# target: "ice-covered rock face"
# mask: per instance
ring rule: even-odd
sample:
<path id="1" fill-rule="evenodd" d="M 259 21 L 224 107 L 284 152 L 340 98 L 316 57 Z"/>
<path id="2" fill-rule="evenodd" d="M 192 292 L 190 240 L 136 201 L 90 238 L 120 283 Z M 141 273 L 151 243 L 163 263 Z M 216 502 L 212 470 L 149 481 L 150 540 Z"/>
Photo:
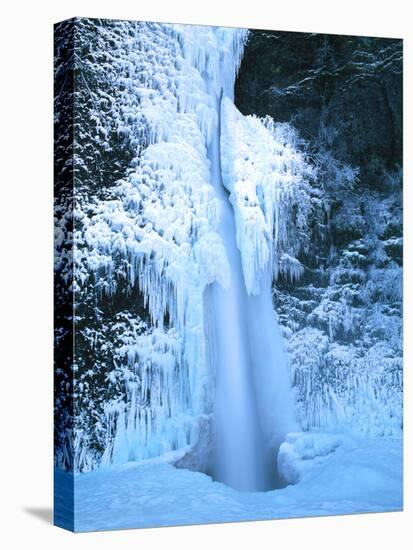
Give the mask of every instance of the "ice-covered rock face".
<path id="1" fill-rule="evenodd" d="M 231 277 L 226 252 L 217 229 L 220 213 L 219 201 L 211 181 L 208 147 L 221 115 L 221 141 L 223 174 L 235 214 L 237 242 L 241 255 L 247 293 L 259 294 L 262 274 L 276 276 L 279 269 L 289 272 L 293 278 L 301 274 L 293 232 L 304 228 L 307 216 L 309 181 L 315 175 L 299 149 L 297 136 L 291 127 L 252 117 L 243 117 L 232 104 L 235 78 L 248 32 L 240 29 L 125 22 L 96 23 L 80 19 L 78 52 L 85 56 L 77 82 L 89 101 L 85 119 L 93 120 L 101 145 L 110 152 L 113 132 L 125 140 L 133 154 L 125 175 L 103 193 L 79 192 L 91 172 L 84 149 L 77 155 L 79 198 L 74 207 L 75 226 L 73 258 L 65 253 L 65 220 L 57 220 L 57 269 L 72 287 L 79 302 L 94 295 L 98 301 L 115 299 L 119 290 L 143 297 L 143 308 L 149 313 L 149 323 L 133 337 L 121 338 L 113 356 L 115 370 L 107 375 L 109 387 L 124 387 L 117 397 L 103 400 L 99 432 L 104 451 L 102 460 L 104 464 L 148 457 L 194 444 L 198 436 L 198 419 L 212 411 L 214 374 L 207 364 L 204 333 L 204 290 L 214 282 L 226 287 Z M 88 445 L 91 438 L 83 428 L 80 410 L 75 440 L 78 469 L 89 468 Z M 93 76 L 109 83 L 108 91 L 100 85 L 91 90 L 88 82 Z M 300 204 L 294 223 L 290 223 L 291 209 Z M 92 29 L 93 41 L 80 38 Z M 92 62 L 84 50 L 92 51 Z"/>
<path id="2" fill-rule="evenodd" d="M 132 133 L 137 145 L 137 154 L 128 177 L 120 181 L 111 193 L 111 199 L 97 204 L 91 217 L 83 216 L 80 241 L 87 246 L 75 249 L 76 280 L 85 281 L 94 274 L 101 277 L 103 293 L 114 292 L 117 284 L 117 270 L 120 263 L 125 265 L 128 286 L 139 286 L 154 327 L 150 336 L 143 336 L 125 350 L 128 369 L 138 373 L 138 382 L 127 383 L 126 401 L 106 406 L 108 434 L 103 462 L 115 462 L 152 456 L 193 443 L 197 416 L 211 409 L 211 376 L 206 370 L 203 334 L 203 293 L 205 286 L 215 281 L 225 286 L 230 276 L 224 249 L 215 228 L 218 216 L 216 196 L 210 182 L 207 148 L 213 130 L 218 122 L 217 112 L 205 85 L 205 77 L 211 79 L 216 90 L 232 90 L 246 34 L 243 30 L 146 24 L 126 24 L 130 29 L 126 45 L 128 55 L 117 66 L 119 80 L 129 92 L 123 96 L 122 131 Z M 144 120 L 146 131 L 144 137 L 137 129 L 135 120 Z M 170 330 L 163 328 L 166 314 Z M 120 42 L 119 50 L 126 47 Z"/>

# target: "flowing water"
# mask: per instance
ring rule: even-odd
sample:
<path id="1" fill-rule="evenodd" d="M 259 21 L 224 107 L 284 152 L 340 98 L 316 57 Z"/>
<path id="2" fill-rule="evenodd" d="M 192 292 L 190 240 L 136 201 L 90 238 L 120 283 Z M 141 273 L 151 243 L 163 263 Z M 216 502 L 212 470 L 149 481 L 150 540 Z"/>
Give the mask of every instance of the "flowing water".
<path id="1" fill-rule="evenodd" d="M 211 180 L 220 202 L 220 221 L 218 231 L 224 243 L 230 268 L 231 278 L 229 286 L 224 289 L 218 282 L 211 285 L 205 295 L 207 318 L 206 329 L 210 360 L 216 372 L 214 474 L 215 478 L 238 490 L 248 491 L 267 490 L 281 485 L 283 481 L 278 478 L 276 463 L 277 450 L 286 432 L 294 428 L 293 413 L 287 367 L 272 302 L 271 289 L 271 276 L 264 274 L 259 296 L 249 296 L 246 289 L 239 250 L 237 246 L 234 212 L 222 180 L 220 140 L 221 129 L 220 114 L 221 98 L 209 87 L 209 91 L 215 99 L 219 121 L 208 150 L 211 169 Z"/>

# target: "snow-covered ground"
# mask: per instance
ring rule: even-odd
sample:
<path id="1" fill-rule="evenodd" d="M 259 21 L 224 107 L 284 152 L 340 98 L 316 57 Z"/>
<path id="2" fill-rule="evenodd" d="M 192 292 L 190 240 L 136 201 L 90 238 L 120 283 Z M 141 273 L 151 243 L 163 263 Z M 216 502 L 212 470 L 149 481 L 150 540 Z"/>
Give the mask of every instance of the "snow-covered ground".
<path id="1" fill-rule="evenodd" d="M 169 463 L 160 459 L 131 463 L 121 466 L 114 466 L 75 476 L 75 531 L 105 530 L 144 527 L 241 521 L 401 510 L 403 505 L 402 464 L 402 439 L 359 439 L 321 434 L 302 434 L 289 437 L 289 443 L 284 446 L 284 468 L 288 466 L 290 475 L 295 472 L 299 480 L 295 485 L 264 493 L 239 492 L 213 480 L 205 474 L 176 468 Z M 68 486 L 72 477 L 68 474 L 58 471 L 56 475 Z M 59 514 L 59 504 L 55 512 Z"/>

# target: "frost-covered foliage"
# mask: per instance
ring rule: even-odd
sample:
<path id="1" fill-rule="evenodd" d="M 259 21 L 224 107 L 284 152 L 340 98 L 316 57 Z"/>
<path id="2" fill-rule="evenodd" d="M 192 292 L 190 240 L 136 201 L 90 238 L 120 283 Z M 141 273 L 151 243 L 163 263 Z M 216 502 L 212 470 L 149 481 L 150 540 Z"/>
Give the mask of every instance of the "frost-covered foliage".
<path id="1" fill-rule="evenodd" d="M 60 137 L 55 143 L 54 171 L 55 179 L 55 243 L 59 250 L 56 254 L 54 315 L 55 315 L 55 366 L 54 376 L 55 398 L 55 456 L 58 463 L 73 467 L 73 381 L 72 374 L 73 352 L 73 329 L 72 293 L 67 281 L 72 273 L 73 257 L 72 251 L 73 237 L 73 168 L 72 164 L 73 150 L 73 121 L 72 112 L 74 88 L 73 75 L 73 59 L 74 29 L 70 21 L 57 26 L 55 32 L 55 71 L 54 75 L 55 87 L 55 134 Z M 66 276 L 61 268 L 64 260 Z"/>
<path id="2" fill-rule="evenodd" d="M 353 178 L 350 185 L 338 185 L 338 181 L 330 179 L 325 181 L 323 199 L 326 222 L 313 233 L 318 258 L 314 253 L 300 256 L 305 269 L 303 279 L 294 285 L 281 286 L 276 292 L 276 301 L 287 338 L 299 419 L 304 429 L 317 428 L 343 430 L 375 436 L 381 435 L 394 436 L 402 432 L 402 302 L 401 205 L 399 193 L 394 191 L 395 181 L 383 192 L 366 189 L 359 191 L 360 182 Z M 332 159 L 328 155 L 322 162 L 330 163 Z M 326 168 L 324 174 L 331 176 L 331 169 Z M 325 239 L 316 240 L 321 231 Z M 400 186 L 400 174 L 395 174 Z"/>

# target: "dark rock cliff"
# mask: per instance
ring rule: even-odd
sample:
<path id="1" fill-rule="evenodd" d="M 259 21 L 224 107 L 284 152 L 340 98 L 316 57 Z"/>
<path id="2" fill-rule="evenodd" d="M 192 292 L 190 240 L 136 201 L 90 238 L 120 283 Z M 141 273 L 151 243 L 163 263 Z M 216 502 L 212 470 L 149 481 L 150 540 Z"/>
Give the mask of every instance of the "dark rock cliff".
<path id="1" fill-rule="evenodd" d="M 236 87 L 236 104 L 244 114 L 254 113 L 259 116 L 271 115 L 275 120 L 291 122 L 300 132 L 304 139 L 315 140 L 328 146 L 337 159 L 360 167 L 364 184 L 368 180 L 373 186 L 377 184 L 376 176 L 380 168 L 394 169 L 401 165 L 402 145 L 402 40 L 283 32 L 252 31 L 244 56 Z"/>

